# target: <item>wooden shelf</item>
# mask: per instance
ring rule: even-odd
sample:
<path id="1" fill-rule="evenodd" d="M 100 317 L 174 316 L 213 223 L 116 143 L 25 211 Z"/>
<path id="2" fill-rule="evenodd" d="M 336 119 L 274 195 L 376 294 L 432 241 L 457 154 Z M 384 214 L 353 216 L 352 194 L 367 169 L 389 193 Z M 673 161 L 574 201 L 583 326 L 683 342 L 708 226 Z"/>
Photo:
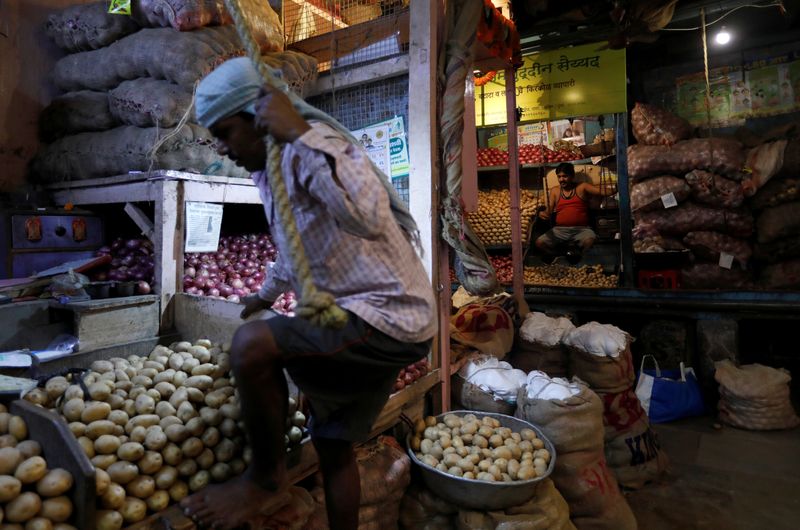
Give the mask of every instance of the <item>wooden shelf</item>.
<path id="1" fill-rule="evenodd" d="M 550 163 L 532 164 L 521 164 L 519 169 L 553 168 L 564 162 L 548 162 Z M 507 166 L 484 166 L 482 167 L 478 167 L 478 172 L 491 172 L 508 171 L 509 167 Z M 563 161 L 575 165 L 593 164 L 592 159 L 589 158 L 575 160 Z"/>

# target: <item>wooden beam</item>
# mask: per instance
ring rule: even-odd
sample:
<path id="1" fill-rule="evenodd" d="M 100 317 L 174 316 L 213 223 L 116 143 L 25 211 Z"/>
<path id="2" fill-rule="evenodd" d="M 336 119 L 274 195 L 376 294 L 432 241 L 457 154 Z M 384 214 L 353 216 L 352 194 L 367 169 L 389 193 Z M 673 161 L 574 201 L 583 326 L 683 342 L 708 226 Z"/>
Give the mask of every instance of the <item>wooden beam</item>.
<path id="1" fill-rule="evenodd" d="M 146 182 L 123 183 L 122 185 L 93 188 L 69 189 L 55 191 L 51 194 L 56 205 L 61 205 L 72 203 L 76 205 L 111 204 L 125 202 L 147 202 L 155 200 L 159 193 L 161 182 Z"/>
<path id="2" fill-rule="evenodd" d="M 235 184 L 204 183 L 191 181 L 183 182 L 184 197 L 185 201 L 213 202 L 220 203 L 253 204 L 262 204 L 258 189 L 254 186 L 246 186 Z"/>
<path id="3" fill-rule="evenodd" d="M 409 42 L 409 10 L 404 11 L 367 22 L 317 36 L 290 44 L 288 49 L 305 53 L 314 57 L 321 63 L 331 61 L 339 57 L 343 56 L 397 34 L 400 45 Z"/>
<path id="4" fill-rule="evenodd" d="M 183 264 L 183 227 L 184 207 L 182 182 L 175 181 L 159 182 L 159 193 L 155 200 L 155 231 L 154 252 L 156 257 L 155 264 L 155 273 L 156 292 L 160 294 L 161 312 L 161 331 L 171 329 L 173 325 L 173 317 L 174 307 L 170 304 L 170 300 L 178 290 L 178 275 L 182 274 Z"/>
<path id="5" fill-rule="evenodd" d="M 374 63 L 333 73 L 328 73 L 321 76 L 307 94 L 307 97 L 314 96 L 331 92 L 335 89 L 340 90 L 368 83 L 373 83 L 385 79 L 402 75 L 409 73 L 409 55 L 403 55 L 387 59 L 379 63 Z"/>
<path id="6" fill-rule="evenodd" d="M 139 208 L 130 202 L 129 202 L 125 204 L 124 210 L 142 232 L 142 234 L 152 242 L 154 237 L 154 224 Z"/>

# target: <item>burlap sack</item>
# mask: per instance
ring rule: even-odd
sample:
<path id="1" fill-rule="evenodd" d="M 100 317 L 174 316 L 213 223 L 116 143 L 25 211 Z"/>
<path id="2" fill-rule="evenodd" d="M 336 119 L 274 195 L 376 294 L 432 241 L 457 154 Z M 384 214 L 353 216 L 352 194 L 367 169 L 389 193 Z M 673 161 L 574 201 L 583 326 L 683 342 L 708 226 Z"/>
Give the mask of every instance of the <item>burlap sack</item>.
<path id="1" fill-rule="evenodd" d="M 490 305 L 468 304 L 460 309 L 451 319 L 451 339 L 465 345 L 473 347 L 482 352 L 502 360 L 513 346 L 514 330 L 512 319 L 504 309 L 497 305 Z"/>
<path id="2" fill-rule="evenodd" d="M 463 510 L 459 512 L 456 526 L 458 530 L 574 530 L 575 527 L 569 518 L 569 507 L 550 479 L 545 479 L 532 486 L 537 489 L 532 499 L 523 505 L 507 509 L 503 511 L 480 512 Z"/>
<path id="3" fill-rule="evenodd" d="M 719 266 L 718 263 L 696 263 L 681 269 L 681 287 L 688 289 L 700 289 L 704 290 L 717 289 L 746 289 L 752 286 L 752 281 L 750 273 L 737 268 L 735 269 L 726 269 Z"/>
<path id="4" fill-rule="evenodd" d="M 688 201 L 676 207 L 665 210 L 636 213 L 635 218 L 637 225 L 641 223 L 651 225 L 660 235 L 668 235 L 681 236 L 693 231 L 712 230 L 728 234 L 732 236 L 747 238 L 753 233 L 754 222 L 752 214 L 747 209 L 725 210 L 701 206 Z"/>
<path id="5" fill-rule="evenodd" d="M 693 251 L 696 258 L 700 260 L 719 264 L 721 253 L 725 253 L 733 255 L 737 264 L 743 269 L 746 269 L 753 252 L 752 246 L 748 241 L 711 231 L 698 231 L 689 233 L 682 239 L 685 246 Z"/>
<path id="6" fill-rule="evenodd" d="M 758 217 L 757 222 L 758 243 L 769 243 L 783 238 L 797 235 L 800 231 L 800 201 L 796 201 L 783 204 L 778 206 L 765 209 Z"/>
<path id="7" fill-rule="evenodd" d="M 407 491 L 401 502 L 400 517 L 400 527 L 406 530 L 454 530 L 455 526 L 454 519 L 458 509 L 434 495 L 425 487 L 413 485 Z"/>
<path id="8" fill-rule="evenodd" d="M 655 106 L 637 102 L 631 112 L 632 131 L 638 142 L 647 145 L 664 145 L 669 146 L 689 137 L 692 131 L 691 125 L 685 120 L 666 110 Z"/>
<path id="9" fill-rule="evenodd" d="M 544 372 L 552 377 L 566 377 L 568 373 L 568 356 L 566 350 L 562 345 L 550 346 L 544 346 L 529 342 L 517 336 L 516 340 L 508 361 L 514 367 L 527 372 L 538 370 Z"/>
<path id="10" fill-rule="evenodd" d="M 757 243 L 754 247 L 753 255 L 756 260 L 769 263 L 775 263 L 791 259 L 792 258 L 800 257 L 800 237 L 791 237 L 763 244 Z"/>
<path id="11" fill-rule="evenodd" d="M 300 487 L 292 486 L 289 490 L 291 500 L 286 505 L 276 512 L 268 516 L 255 520 L 249 521 L 250 527 L 265 530 L 309 530 L 309 522 L 316 509 L 316 504 L 311 494 L 305 489 Z"/>
<path id="12" fill-rule="evenodd" d="M 562 400 L 529 399 L 525 389 L 520 391 L 516 416 L 537 425 L 543 433 L 555 446 L 557 456 L 553 473 L 550 478 L 569 505 L 571 519 L 578 529 L 592 529 L 623 530 L 636 528 L 636 521 L 625 499 L 620 493 L 616 480 L 607 467 L 603 449 L 603 404 L 599 397 L 577 378 L 572 380 L 581 386 L 579 394 Z"/>
<path id="13" fill-rule="evenodd" d="M 749 150 L 747 154 L 746 164 L 750 171 L 741 184 L 745 196 L 751 197 L 782 169 L 784 162 L 784 152 L 788 143 L 787 140 L 779 140 L 774 142 L 765 143 Z"/>
<path id="14" fill-rule="evenodd" d="M 790 202 L 800 200 L 800 178 L 794 177 L 790 177 L 770 181 L 751 198 L 750 205 L 754 210 L 760 210 L 781 205 Z"/>
<path id="15" fill-rule="evenodd" d="M 660 176 L 634 184 L 631 188 L 630 198 L 632 211 L 645 211 L 664 210 L 664 204 L 661 198 L 665 195 L 672 194 L 677 202 L 681 202 L 688 198 L 690 193 L 690 188 L 685 180 L 677 177 L 669 176 Z"/>
<path id="16" fill-rule="evenodd" d="M 683 140 L 672 146 L 652 146 L 641 144 L 628 146 L 628 158 L 629 174 L 633 180 L 640 180 L 666 174 L 683 175 L 692 170 L 701 169 L 713 172 L 735 180 L 741 180 L 745 161 L 744 150 L 738 141 L 722 138 L 696 138 L 698 139 Z"/>
<path id="17" fill-rule="evenodd" d="M 762 288 L 769 289 L 791 289 L 800 286 L 800 259 L 795 258 L 770 265 L 763 268 L 758 279 L 758 283 Z"/>
<path id="18" fill-rule="evenodd" d="M 697 169 L 689 172 L 685 176 L 686 182 L 691 189 L 691 195 L 694 202 L 718 208 L 733 209 L 740 207 L 744 200 L 744 195 L 741 183 L 710 172 Z"/>
<path id="19" fill-rule="evenodd" d="M 178 124 L 185 114 L 190 111 L 190 107 L 192 103 L 192 93 L 191 89 L 163 80 L 150 78 L 140 78 L 123 82 L 118 86 L 108 92 L 108 106 L 112 115 L 121 123 L 143 127 L 172 127 Z M 190 112 L 189 121 L 194 122 L 194 113 Z"/>
<path id="20" fill-rule="evenodd" d="M 616 357 L 594 355 L 574 346 L 568 346 L 569 356 L 569 366 L 571 374 L 578 377 L 587 383 L 591 389 L 597 392 L 618 392 L 631 387 L 635 381 L 635 377 L 630 346 L 628 346 Z"/>
<path id="21" fill-rule="evenodd" d="M 69 52 L 78 52 L 96 49 L 106 46 L 123 37 L 138 30 L 140 26 L 129 16 L 121 16 L 108 13 L 108 1 L 103 0 L 79 5 L 73 5 L 49 15 L 45 28 L 45 33 L 59 47 Z"/>
<path id="22" fill-rule="evenodd" d="M 625 487 L 633 489 L 641 488 L 647 483 L 658 479 L 667 468 L 668 460 L 665 452 L 661 450 L 657 435 L 650 428 L 649 420 L 634 390 L 630 389 L 617 393 L 600 394 L 604 407 L 603 418 L 606 461 L 616 477 L 619 484 Z"/>
<path id="23" fill-rule="evenodd" d="M 457 373 L 451 377 L 451 396 L 455 405 L 462 409 L 467 410 L 513 415 L 515 409 L 515 405 L 497 398 L 491 394 L 482 390 L 479 386 L 470 383 Z"/>
<path id="24" fill-rule="evenodd" d="M 43 110 L 39 117 L 39 131 L 41 139 L 48 143 L 65 136 L 82 132 L 95 131 L 101 131 L 113 128 L 119 124 L 110 111 L 108 93 L 82 90 L 64 94 L 53 99 L 51 103 Z"/>
<path id="25" fill-rule="evenodd" d="M 791 404 L 789 384 L 792 376 L 784 369 L 777 369 L 757 364 L 745 365 L 737 368 L 729 359 L 715 363 L 715 379 L 720 385 L 721 398 L 718 405 L 721 420 L 733 426 L 753 430 L 768 430 L 793 428 L 800 425 L 800 421 Z"/>

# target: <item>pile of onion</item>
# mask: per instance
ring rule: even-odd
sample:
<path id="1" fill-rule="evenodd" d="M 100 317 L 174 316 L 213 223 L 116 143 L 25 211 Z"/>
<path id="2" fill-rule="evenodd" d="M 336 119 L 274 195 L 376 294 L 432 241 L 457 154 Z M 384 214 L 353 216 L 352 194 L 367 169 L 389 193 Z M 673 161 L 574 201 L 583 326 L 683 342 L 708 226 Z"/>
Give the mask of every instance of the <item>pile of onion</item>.
<path id="1" fill-rule="evenodd" d="M 278 296 L 271 308 L 278 313 L 291 317 L 296 316 L 294 311 L 297 305 L 296 295 L 293 291 L 289 291 Z"/>
<path id="2" fill-rule="evenodd" d="M 426 358 L 412 364 L 401 370 L 395 383 L 393 390 L 398 391 L 414 383 L 415 381 L 429 373 L 430 369 L 430 365 L 428 359 Z"/>
<path id="3" fill-rule="evenodd" d="M 101 247 L 96 253 L 97 256 L 111 255 L 112 260 L 109 268 L 95 272 L 92 276 L 93 281 L 137 281 L 137 289 L 140 294 L 148 294 L 151 290 L 151 285 L 154 280 L 154 254 L 152 242 L 145 238 L 123 239 L 118 237 L 108 246 Z"/>
<path id="4" fill-rule="evenodd" d="M 258 292 L 265 279 L 270 263 L 275 261 L 277 254 L 275 246 L 267 234 L 249 234 L 242 236 L 229 236 L 220 238 L 220 243 L 216 253 L 187 253 L 184 257 L 183 291 L 189 294 L 202 295 L 238 302 L 245 296 Z"/>

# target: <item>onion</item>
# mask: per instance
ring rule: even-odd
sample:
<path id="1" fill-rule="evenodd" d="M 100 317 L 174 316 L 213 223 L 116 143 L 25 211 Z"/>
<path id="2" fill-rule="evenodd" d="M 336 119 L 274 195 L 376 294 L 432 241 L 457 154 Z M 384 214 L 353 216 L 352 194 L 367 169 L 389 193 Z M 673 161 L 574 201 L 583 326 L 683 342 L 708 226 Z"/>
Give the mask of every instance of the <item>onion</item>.
<path id="1" fill-rule="evenodd" d="M 190 276 L 186 275 L 183 279 L 183 287 L 186 292 L 188 288 L 193 286 L 194 284 L 194 279 Z"/>
<path id="2" fill-rule="evenodd" d="M 229 295 L 229 296 L 225 298 L 229 301 L 237 303 L 240 303 L 240 297 L 236 295 Z"/>
<path id="3" fill-rule="evenodd" d="M 145 295 L 150 293 L 151 292 L 151 288 L 149 283 L 145 281 L 139 281 L 137 284 L 137 290 L 139 294 Z"/>
<path id="4" fill-rule="evenodd" d="M 229 246 L 229 247 L 232 252 L 237 253 L 240 251 L 241 247 L 238 243 L 234 243 Z"/>
<path id="5" fill-rule="evenodd" d="M 251 276 L 256 272 L 257 272 L 255 269 L 251 268 L 246 268 L 241 271 L 241 275 L 246 278 Z"/>
<path id="6" fill-rule="evenodd" d="M 112 250 L 117 250 L 121 248 L 123 246 L 123 242 L 121 238 L 117 238 L 112 242 L 111 247 Z"/>
<path id="7" fill-rule="evenodd" d="M 239 288 L 234 288 L 233 290 L 233 294 L 241 298 L 242 297 L 246 295 L 245 291 L 243 289 Z"/>
<path id="8" fill-rule="evenodd" d="M 240 279 L 238 278 L 234 278 L 230 283 L 231 287 L 235 289 L 240 289 L 244 287 L 245 286 L 244 282 Z"/>
<path id="9" fill-rule="evenodd" d="M 265 277 L 265 273 L 261 271 L 257 271 L 252 274 L 252 278 L 257 282 L 263 281 Z"/>
<path id="10" fill-rule="evenodd" d="M 208 295 L 212 296 L 213 297 L 219 297 L 220 295 L 220 290 L 214 287 L 208 290 Z"/>
<path id="11" fill-rule="evenodd" d="M 185 267 L 184 272 L 186 276 L 191 277 L 195 277 L 196 275 L 196 270 L 194 267 L 190 266 L 189 267 Z"/>
<path id="12" fill-rule="evenodd" d="M 112 268 L 116 268 L 122 265 L 122 263 L 121 259 L 117 258 L 112 258 L 111 265 Z"/>
<path id="13" fill-rule="evenodd" d="M 200 289 L 201 289 L 205 288 L 207 280 L 203 277 L 195 277 L 193 281 L 195 288 Z"/>
<path id="14" fill-rule="evenodd" d="M 187 289 L 186 288 L 186 293 L 189 294 L 195 295 L 200 294 L 200 291 L 195 287 L 191 287 Z"/>
<path id="15" fill-rule="evenodd" d="M 233 287 L 227 284 L 223 283 L 222 283 L 218 285 L 218 288 L 221 296 L 230 297 L 233 293 Z"/>
<path id="16" fill-rule="evenodd" d="M 111 252 L 111 248 L 108 246 L 104 246 L 99 249 L 98 249 L 97 253 L 100 255 L 110 254 Z"/>
<path id="17" fill-rule="evenodd" d="M 138 239 L 130 239 L 125 242 L 125 246 L 129 249 L 136 249 L 140 247 L 142 243 L 142 241 Z"/>
<path id="18" fill-rule="evenodd" d="M 202 278 L 206 278 L 209 277 L 210 273 L 208 269 L 206 268 L 202 268 L 197 272 L 196 277 Z"/>
<path id="19" fill-rule="evenodd" d="M 189 259 L 188 264 L 193 267 L 197 267 L 198 266 L 200 262 L 198 258 L 197 257 L 193 257 Z"/>
<path id="20" fill-rule="evenodd" d="M 249 277 L 244 280 L 244 285 L 247 287 L 252 289 L 256 283 L 256 281 L 254 278 L 250 277 Z"/>
<path id="21" fill-rule="evenodd" d="M 208 270 L 211 272 L 218 272 L 220 269 L 217 263 L 211 262 L 208 268 Z"/>

